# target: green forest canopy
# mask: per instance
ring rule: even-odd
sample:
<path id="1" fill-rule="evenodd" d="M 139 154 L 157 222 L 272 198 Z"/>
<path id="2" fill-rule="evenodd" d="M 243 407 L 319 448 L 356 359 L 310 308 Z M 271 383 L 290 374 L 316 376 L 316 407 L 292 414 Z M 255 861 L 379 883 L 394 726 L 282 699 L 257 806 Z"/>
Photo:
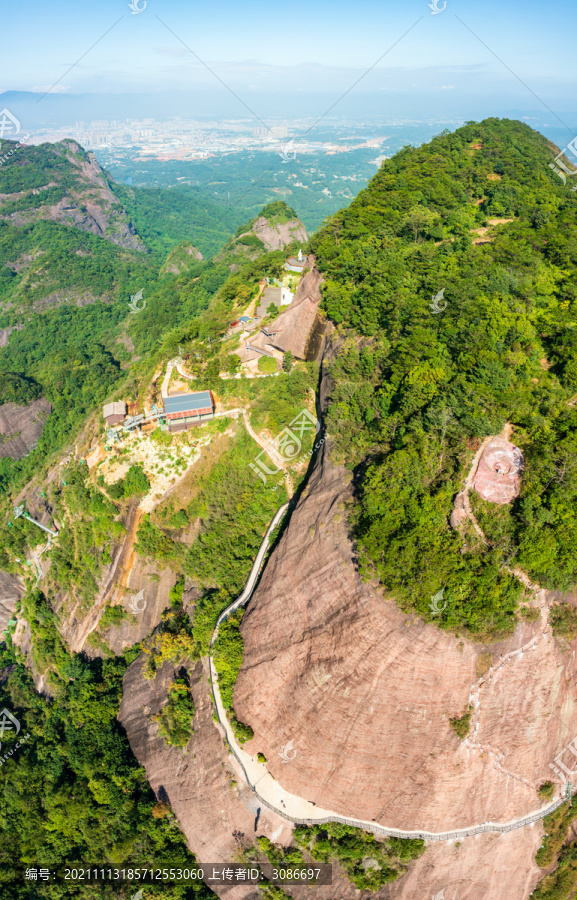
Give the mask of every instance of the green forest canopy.
<path id="1" fill-rule="evenodd" d="M 577 311 L 574 273 L 577 261 L 576 198 L 548 168 L 554 153 L 546 139 L 518 121 L 490 119 L 442 134 L 418 149 L 406 148 L 385 163 L 367 188 L 313 237 L 311 245 L 324 276 L 323 307 L 346 339 L 330 371 L 336 382 L 328 414 L 328 430 L 334 437 L 338 456 L 362 474 L 354 523 L 365 574 L 377 574 L 402 604 L 430 617 L 429 599 L 443 587 L 448 606 L 436 622 L 447 627 L 466 627 L 478 634 L 511 628 L 521 586 L 503 568 L 517 563 L 545 587 L 565 589 L 577 580 L 577 439 L 577 411 L 567 403 L 577 390 Z M 508 420 L 515 426 L 514 439 L 523 449 L 527 465 L 521 495 L 507 510 L 505 522 L 486 548 L 471 540 L 463 554 L 463 540 L 448 527 L 452 505 L 480 439 L 499 432 Z M 447 309 L 435 314 L 430 303 L 442 288 Z M 474 245 L 477 228 L 489 228 L 490 242 Z M 489 219 L 513 219 L 497 227 Z"/>

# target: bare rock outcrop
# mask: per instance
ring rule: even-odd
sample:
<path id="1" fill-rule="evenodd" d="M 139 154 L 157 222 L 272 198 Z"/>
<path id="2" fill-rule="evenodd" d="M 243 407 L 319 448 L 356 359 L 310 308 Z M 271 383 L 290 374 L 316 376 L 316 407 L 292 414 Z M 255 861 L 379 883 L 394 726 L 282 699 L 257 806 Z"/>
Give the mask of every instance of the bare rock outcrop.
<path id="1" fill-rule="evenodd" d="M 520 624 L 511 639 L 488 647 L 448 634 L 399 609 L 377 585 L 361 581 L 345 517 L 345 503 L 350 497 L 347 472 L 332 465 L 325 444 L 316 468 L 270 560 L 243 618 L 244 661 L 235 686 L 235 714 L 254 729 L 255 738 L 245 746 L 249 753 L 264 752 L 269 772 L 288 790 L 334 812 L 409 830 L 443 831 L 489 822 L 509 822 L 543 807 L 536 789 L 552 777 L 549 764 L 577 732 L 576 662 L 571 655 L 562 652 L 544 622 Z M 464 838 L 463 843 L 487 840 L 487 846 L 514 847 L 519 855 L 506 881 L 508 899 L 523 900 L 539 878 L 532 858 L 543 829 L 539 824 L 508 837 Z M 473 891 L 458 896 L 502 900 L 503 880 L 495 879 L 492 864 Z M 461 742 L 448 720 L 462 715 L 471 706 L 472 730 Z M 291 739 L 297 755 L 289 764 L 283 764 L 279 751 Z M 476 668 L 489 653 L 493 664 L 480 677 Z M 478 866 L 478 854 L 467 848 L 471 866 Z M 553 719 L 550 710 L 564 707 L 566 715 Z M 390 896 L 415 897 L 400 888 Z M 508 851 L 504 849 L 500 864 L 504 868 Z"/>
<path id="2" fill-rule="evenodd" d="M 483 499 L 494 503 L 503 504 L 508 503 L 520 494 L 520 476 L 523 466 L 523 456 L 521 450 L 501 435 L 492 439 L 482 453 L 473 483 L 473 488 Z"/>
<path id="3" fill-rule="evenodd" d="M 22 406 L 12 403 L 0 404 L 0 457 L 10 457 L 14 459 L 22 459 L 35 447 L 42 433 L 45 422 L 52 409 L 52 405 L 43 397 L 27 405 Z"/>
<path id="4" fill-rule="evenodd" d="M 175 574 L 168 568 L 161 569 L 158 565 L 145 561 L 137 556 L 131 561 L 131 566 L 127 576 L 127 587 L 116 592 L 115 601 L 121 601 L 114 604 L 121 606 L 127 614 L 127 618 L 118 625 L 107 629 L 102 636 L 115 654 L 123 653 L 127 649 L 142 640 L 154 630 L 159 623 L 163 612 L 170 604 L 170 591 L 176 580 Z"/>
<path id="5" fill-rule="evenodd" d="M 153 719 L 165 703 L 169 684 L 176 671 L 167 662 L 151 681 L 143 676 L 144 660 L 140 656 L 130 667 L 125 675 L 123 694 L 119 716 L 136 757 L 146 770 L 148 779 L 157 796 L 167 796 L 192 851 L 200 862 L 208 863 L 231 862 L 242 844 L 253 844 L 256 835 L 264 835 L 273 840 L 289 840 L 291 827 L 276 815 L 261 807 L 256 797 L 246 786 L 222 738 L 220 730 L 213 722 L 207 668 L 201 661 L 189 668 L 192 695 L 195 707 L 194 732 L 185 750 L 166 746 Z M 214 888 L 221 895 L 234 900 L 258 900 L 258 891 L 254 886 Z"/>
<path id="6" fill-rule="evenodd" d="M 454 508 L 450 517 L 450 524 L 453 529 L 458 530 L 467 517 L 467 514 L 465 506 L 465 496 L 463 492 L 459 492 L 456 496 L 454 503 Z"/>
<path id="7" fill-rule="evenodd" d="M 459 842 L 442 842 L 429 844 L 426 852 L 414 865 L 403 879 L 391 885 L 387 900 L 416 900 L 440 897 L 444 900 L 522 900 L 528 898 L 542 872 L 532 861 L 542 839 L 541 828 L 528 828 L 503 834 L 487 833 Z"/>
<path id="8" fill-rule="evenodd" d="M 317 319 L 321 298 L 320 287 L 323 279 L 320 272 L 314 265 L 314 257 L 309 257 L 307 261 L 311 268 L 300 280 L 296 293 L 288 308 L 277 317 L 265 330 L 274 337 L 267 337 L 262 331 L 250 339 L 250 346 L 269 351 L 273 347 L 277 348 L 284 352 L 290 351 L 294 356 L 300 359 L 306 359 L 310 340 Z"/>
<path id="9" fill-rule="evenodd" d="M 22 579 L 9 573 L 0 570 L 0 642 L 2 639 L 1 634 L 7 627 L 8 623 L 13 617 L 18 602 L 24 592 L 24 588 Z"/>
<path id="10" fill-rule="evenodd" d="M 269 251 L 283 249 L 290 244 L 294 242 L 305 243 L 308 239 L 307 233 L 304 225 L 299 219 L 295 219 L 282 223 L 261 216 L 256 219 L 251 230 L 263 243 L 266 250 Z"/>
<path id="11" fill-rule="evenodd" d="M 183 242 L 172 250 L 161 269 L 161 274 L 179 274 L 187 270 L 191 263 L 195 261 L 203 261 L 203 254 L 190 242 Z"/>
<path id="12" fill-rule="evenodd" d="M 167 662 L 151 681 L 143 676 L 145 661 L 141 655 L 125 673 L 119 716 L 136 757 L 146 770 L 147 777 L 158 798 L 167 798 L 191 849 L 200 863 L 227 863 L 237 860 L 239 849 L 254 846 L 258 837 L 264 836 L 278 845 L 287 847 L 292 844 L 292 824 L 265 807 L 247 786 L 237 762 L 227 749 L 220 726 L 215 723 L 206 660 L 188 666 L 195 713 L 193 724 L 194 733 L 184 750 L 166 746 L 153 719 L 165 704 L 169 683 L 178 671 Z M 387 886 L 377 892 L 359 891 L 341 874 L 335 864 L 332 885 L 314 887 L 314 900 L 389 900 L 394 897 L 410 897 L 393 892 L 399 888 Z M 258 900 L 260 895 L 254 886 L 211 886 L 217 895 L 230 900 Z M 287 888 L 294 900 L 309 900 L 312 890 L 304 886 Z"/>
<path id="13" fill-rule="evenodd" d="M 14 331 L 23 329 L 24 325 L 22 323 L 17 325 L 11 326 L 5 329 L 0 329 L 0 347 L 5 347 L 8 345 L 10 334 Z"/>
<path id="14" fill-rule="evenodd" d="M 86 153 L 74 140 L 66 140 L 57 144 L 47 145 L 48 151 L 69 163 L 65 170 L 68 178 L 60 183 L 59 176 L 61 166 L 54 170 L 54 179 L 47 187 L 61 187 L 65 195 L 54 202 L 39 200 L 37 190 L 23 191 L 13 195 L 3 195 L 0 199 L 0 218 L 19 226 L 23 226 L 39 220 L 47 220 L 74 227 L 82 231 L 90 232 L 126 249 L 146 252 L 146 248 L 137 234 L 129 215 L 112 190 L 111 185 L 93 153 Z M 3 214 L 2 207 L 16 198 L 21 204 L 26 195 L 30 199 L 29 207 Z M 19 151 L 19 164 L 25 167 L 31 165 L 35 148 L 24 148 Z"/>

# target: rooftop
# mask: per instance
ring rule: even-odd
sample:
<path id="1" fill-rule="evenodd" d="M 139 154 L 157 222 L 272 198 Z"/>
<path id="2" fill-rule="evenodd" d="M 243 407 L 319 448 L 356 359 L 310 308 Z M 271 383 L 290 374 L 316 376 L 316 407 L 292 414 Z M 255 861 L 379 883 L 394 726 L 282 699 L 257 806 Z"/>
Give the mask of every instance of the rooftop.
<path id="1" fill-rule="evenodd" d="M 124 416 L 126 413 L 126 403 L 123 401 L 115 401 L 104 405 L 103 409 L 103 413 L 104 419 L 114 415 L 120 415 Z"/>
<path id="2" fill-rule="evenodd" d="M 168 396 L 164 398 L 164 408 L 166 413 L 172 413 L 185 412 L 197 410 L 202 410 L 213 407 L 213 403 L 210 391 L 202 391 L 193 393 L 179 393 Z"/>

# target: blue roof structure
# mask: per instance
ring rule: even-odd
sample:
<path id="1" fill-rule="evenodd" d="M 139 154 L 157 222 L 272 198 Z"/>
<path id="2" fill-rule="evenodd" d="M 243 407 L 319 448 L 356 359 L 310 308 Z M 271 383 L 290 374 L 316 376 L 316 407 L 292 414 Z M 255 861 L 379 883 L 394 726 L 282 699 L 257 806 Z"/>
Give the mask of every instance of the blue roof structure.
<path id="1" fill-rule="evenodd" d="M 164 399 L 164 408 L 166 413 L 169 414 L 199 410 L 205 410 L 213 407 L 210 391 L 202 391 L 194 393 L 184 393 L 166 397 Z"/>
<path id="2" fill-rule="evenodd" d="M 247 323 L 251 321 L 251 318 L 248 316 L 241 316 L 238 321 L 243 323 Z"/>

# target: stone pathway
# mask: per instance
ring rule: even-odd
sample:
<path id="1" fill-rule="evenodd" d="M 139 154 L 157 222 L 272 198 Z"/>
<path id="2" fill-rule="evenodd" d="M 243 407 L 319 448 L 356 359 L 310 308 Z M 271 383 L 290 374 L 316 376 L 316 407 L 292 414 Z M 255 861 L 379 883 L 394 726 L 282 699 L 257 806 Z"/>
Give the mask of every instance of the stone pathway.
<path id="1" fill-rule="evenodd" d="M 245 781 L 262 804 L 286 820 L 298 824 L 311 825 L 335 822 L 360 828 L 385 837 L 392 836 L 411 839 L 422 839 L 427 841 L 456 840 L 486 832 L 507 832 L 533 824 L 555 810 L 564 802 L 564 798 L 558 799 L 537 811 L 505 823 L 486 822 L 478 825 L 443 832 L 405 831 L 376 823 L 343 816 L 335 812 L 323 809 L 287 791 L 268 772 L 265 766 L 239 746 L 227 717 L 218 686 L 218 677 L 212 657 L 212 648 L 217 638 L 219 625 L 234 611 L 247 603 L 253 592 L 270 540 L 270 535 L 288 507 L 288 503 L 278 510 L 263 540 L 243 592 L 219 617 L 211 639 L 208 662 L 211 687 L 218 721 L 230 750 L 241 770 Z M 537 640 L 533 639 L 524 646 L 507 654 L 500 659 L 498 666 L 493 667 L 472 686 L 470 701 L 475 707 L 475 723 L 473 738 L 479 727 L 482 700 L 481 689 L 494 678 L 515 658 L 521 658 L 524 653 L 536 648 Z M 535 787 L 521 777 L 507 771 L 503 765 L 505 755 L 497 749 L 472 741 L 467 747 L 474 752 L 478 749 L 491 754 L 499 771 L 530 788 L 534 793 Z M 546 607 L 542 607 L 542 618 L 547 616 Z"/>

